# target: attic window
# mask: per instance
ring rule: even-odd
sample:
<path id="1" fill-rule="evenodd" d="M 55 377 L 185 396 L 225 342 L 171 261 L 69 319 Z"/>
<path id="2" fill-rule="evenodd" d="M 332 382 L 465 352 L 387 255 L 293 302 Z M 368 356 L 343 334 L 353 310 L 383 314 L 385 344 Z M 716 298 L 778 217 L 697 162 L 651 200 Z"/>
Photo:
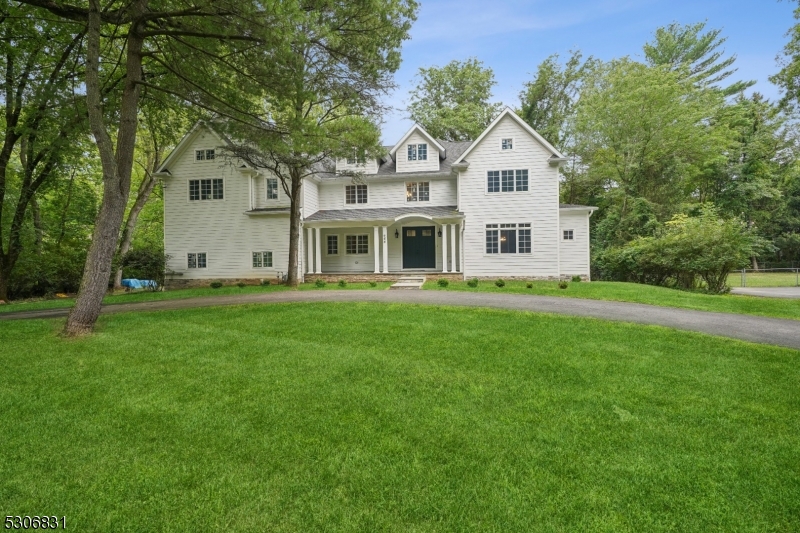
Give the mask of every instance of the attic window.
<path id="1" fill-rule="evenodd" d="M 364 153 L 362 151 L 359 155 L 359 151 L 357 148 L 353 148 L 353 152 L 352 156 L 347 158 L 347 164 L 352 165 L 359 164 L 363 165 L 366 161 Z"/>
<path id="2" fill-rule="evenodd" d="M 505 138 L 501 140 L 501 150 L 505 151 L 506 150 L 513 150 L 513 138 Z"/>
<path id="3" fill-rule="evenodd" d="M 407 145 L 408 161 L 420 160 L 421 161 L 427 160 L 427 143 L 422 143 L 420 144 L 411 144 Z"/>
<path id="4" fill-rule="evenodd" d="M 215 159 L 215 149 L 206 149 L 204 150 L 196 150 L 196 161 L 213 160 Z"/>

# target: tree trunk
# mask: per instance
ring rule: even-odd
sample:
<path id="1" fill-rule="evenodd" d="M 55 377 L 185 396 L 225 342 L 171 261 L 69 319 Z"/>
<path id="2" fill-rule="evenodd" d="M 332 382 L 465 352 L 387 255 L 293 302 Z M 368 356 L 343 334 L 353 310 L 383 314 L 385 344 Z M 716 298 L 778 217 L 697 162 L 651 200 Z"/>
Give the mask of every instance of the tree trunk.
<path id="1" fill-rule="evenodd" d="M 10 274 L 11 269 L 7 269 L 5 263 L 5 256 L 0 259 L 0 301 L 9 301 L 8 293 Z"/>
<path id="2" fill-rule="evenodd" d="M 296 288 L 299 284 L 299 251 L 300 229 L 300 196 L 302 188 L 302 181 L 301 170 L 294 168 L 290 170 L 291 178 L 291 196 L 290 219 L 290 237 L 289 260 L 287 278 L 287 285 Z"/>
<path id="3" fill-rule="evenodd" d="M 131 174 L 137 130 L 138 106 L 142 68 L 142 52 L 143 39 L 139 34 L 138 23 L 131 24 L 126 42 L 127 49 L 124 88 L 120 104 L 116 156 L 114 152 L 112 141 L 104 123 L 99 72 L 101 28 L 101 18 L 98 0 L 91 0 L 87 25 L 86 94 L 90 126 L 99 152 L 102 166 L 104 186 L 101 206 L 95 222 L 95 226 L 76 303 L 69 314 L 63 333 L 68 336 L 76 336 L 90 333 L 100 313 L 103 298 L 107 290 L 111 275 L 112 263 L 129 194 Z M 134 21 L 142 14 L 147 4 L 147 0 L 137 0 L 131 7 Z"/>
<path id="4" fill-rule="evenodd" d="M 44 232 L 41 216 L 41 210 L 35 195 L 31 197 L 30 204 L 31 205 L 33 222 L 35 233 L 35 247 L 37 255 L 42 255 L 43 236 Z"/>
<path id="5" fill-rule="evenodd" d="M 751 259 L 751 266 L 753 270 L 758 271 L 759 269 L 759 267 L 757 259 L 755 256 L 752 256 Z"/>
<path id="6" fill-rule="evenodd" d="M 156 180 L 151 173 L 151 169 L 147 169 L 146 175 L 139 188 L 136 199 L 129 213 L 122 235 L 119 247 L 117 253 L 120 259 L 129 251 L 135 229 L 138 221 L 138 217 L 149 199 L 152 192 L 156 184 Z M 123 270 L 120 265 L 115 274 L 114 289 L 122 289 L 122 280 Z"/>

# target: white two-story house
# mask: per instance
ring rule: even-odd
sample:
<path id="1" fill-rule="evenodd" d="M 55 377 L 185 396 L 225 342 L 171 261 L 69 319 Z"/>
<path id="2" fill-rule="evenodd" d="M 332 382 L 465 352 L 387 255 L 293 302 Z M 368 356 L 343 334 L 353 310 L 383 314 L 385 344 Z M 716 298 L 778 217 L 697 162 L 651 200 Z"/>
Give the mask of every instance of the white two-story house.
<path id="1" fill-rule="evenodd" d="M 589 218 L 596 207 L 559 204 L 559 166 L 566 159 L 511 110 L 506 108 L 474 142 L 448 142 L 435 139 L 416 124 L 379 160 L 342 159 L 329 171 L 303 181 L 300 273 L 307 281 L 317 279 L 395 278 L 405 273 L 427 273 L 429 277 L 549 279 L 590 275 Z M 225 142 L 209 124 L 200 122 L 187 134 L 158 171 L 164 185 L 164 237 L 172 286 L 203 284 L 215 279 L 223 281 L 272 279 L 287 272 L 289 239 L 289 201 L 278 179 L 268 171 L 217 157 Z M 357 181 L 347 171 L 360 173 Z"/>

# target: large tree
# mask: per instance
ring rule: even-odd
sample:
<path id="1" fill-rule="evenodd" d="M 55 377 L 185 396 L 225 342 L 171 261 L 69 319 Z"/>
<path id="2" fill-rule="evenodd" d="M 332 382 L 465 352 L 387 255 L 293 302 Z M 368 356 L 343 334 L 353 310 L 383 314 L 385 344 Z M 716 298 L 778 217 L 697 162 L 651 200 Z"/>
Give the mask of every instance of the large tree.
<path id="1" fill-rule="evenodd" d="M 253 167 L 264 168 L 280 179 L 283 188 L 290 200 L 290 239 L 287 283 L 292 287 L 298 285 L 300 228 L 300 204 L 303 180 L 318 173 L 331 172 L 333 159 L 352 156 L 355 150 L 359 157 L 380 157 L 378 123 L 382 111 L 381 98 L 393 85 L 391 75 L 400 66 L 400 45 L 406 39 L 417 8 L 416 0 L 366 0 L 359 2 L 332 3 L 325 0 L 307 2 L 310 16 L 300 21 L 301 35 L 275 64 L 285 85 L 285 90 L 266 94 L 262 127 L 226 121 L 229 139 L 238 139 L 226 148 L 232 156 L 245 160 Z"/>
<path id="2" fill-rule="evenodd" d="M 475 139 L 502 110 L 502 103 L 492 103 L 492 87 L 496 84 L 492 68 L 484 67 L 482 62 L 473 57 L 462 62 L 455 60 L 442 67 L 419 68 L 417 85 L 410 93 L 410 102 L 407 109 L 410 118 L 421 125 L 434 137 L 450 141 L 465 141 Z"/>
<path id="3" fill-rule="evenodd" d="M 259 92 L 276 80 L 269 61 L 262 61 L 272 53 L 276 55 L 297 33 L 293 17 L 305 14 L 302 5 L 296 2 L 209 0 L 187 3 L 171 0 L 113 0 L 102 4 L 97 0 L 72 4 L 42 0 L 20 0 L 24 4 L 45 9 L 63 21 L 79 23 L 86 33 L 85 62 L 85 89 L 90 130 L 95 141 L 103 173 L 103 196 L 77 300 L 69 315 L 65 328 L 66 335 L 80 335 L 91 331 L 98 316 L 109 281 L 115 252 L 129 194 L 143 88 L 202 106 L 235 120 L 246 120 L 257 115 Z M 120 79 L 120 91 L 109 94 L 104 92 L 104 86 L 115 77 Z M 257 55 L 260 62 L 250 60 Z"/>

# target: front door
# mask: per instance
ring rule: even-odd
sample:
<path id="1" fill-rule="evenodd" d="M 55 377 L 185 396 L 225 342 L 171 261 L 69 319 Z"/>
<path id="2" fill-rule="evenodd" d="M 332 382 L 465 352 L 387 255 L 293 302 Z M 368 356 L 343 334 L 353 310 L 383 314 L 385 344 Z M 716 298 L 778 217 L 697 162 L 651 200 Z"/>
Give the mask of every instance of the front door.
<path id="1" fill-rule="evenodd" d="M 403 269 L 421 269 L 436 268 L 435 226 L 428 227 L 405 227 L 402 229 L 403 235 Z"/>

